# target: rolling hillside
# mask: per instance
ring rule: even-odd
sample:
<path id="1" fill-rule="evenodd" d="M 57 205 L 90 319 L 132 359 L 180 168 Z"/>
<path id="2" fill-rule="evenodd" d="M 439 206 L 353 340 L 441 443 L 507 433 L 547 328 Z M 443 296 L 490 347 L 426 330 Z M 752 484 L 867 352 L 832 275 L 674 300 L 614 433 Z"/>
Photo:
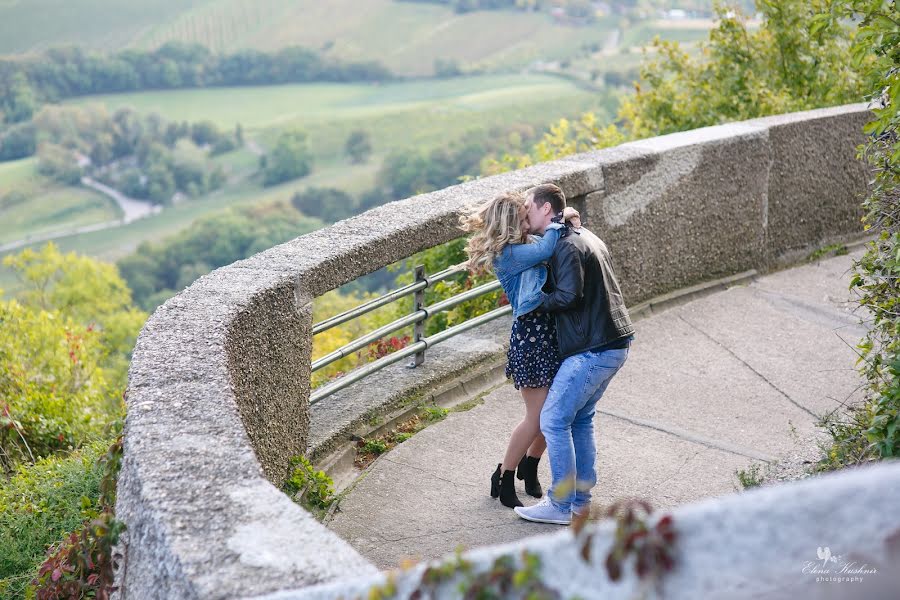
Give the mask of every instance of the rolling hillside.
<path id="1" fill-rule="evenodd" d="M 128 106 L 144 113 L 155 112 L 169 121 L 211 120 L 228 130 L 239 123 L 264 145 L 285 128 L 301 128 L 309 134 L 318 160 L 333 160 L 341 157 L 346 136 L 355 129 L 364 129 L 371 134 L 376 155 L 405 147 L 433 148 L 451 140 L 468 130 L 518 122 L 543 126 L 560 117 L 599 107 L 612 111 L 615 104 L 610 95 L 587 91 L 566 80 L 544 75 L 468 76 L 446 80 L 401 82 L 382 85 L 348 84 L 313 84 L 161 91 L 83 97 L 67 102 L 74 105 L 101 103 L 111 110 Z"/>
<path id="2" fill-rule="evenodd" d="M 617 21 L 604 18 L 590 27 L 570 27 L 554 24 L 547 14 L 506 11 L 485 11 L 457 14 L 444 6 L 384 0 L 130 0 L 0 0 L 0 54 L 31 52 L 62 45 L 75 45 L 103 50 L 130 48 L 152 48 L 173 40 L 199 43 L 217 51 L 251 48 L 269 50 L 298 45 L 322 50 L 327 55 L 350 60 L 378 60 L 399 74 L 412 75 L 432 74 L 436 59 L 457 60 L 461 65 L 488 68 L 521 66 L 537 59 L 559 59 L 574 55 L 585 44 L 602 44 Z"/>
<path id="3" fill-rule="evenodd" d="M 540 75 L 467 77 L 435 81 L 424 80 L 380 85 L 316 84 L 164 91 L 85 97 L 69 102 L 78 105 L 101 103 L 111 110 L 128 105 L 143 113 L 156 112 L 169 121 L 212 120 L 228 131 L 240 121 L 252 145 L 215 158 L 233 181 L 227 189 L 166 209 L 162 213 L 117 229 L 76 235 L 56 241 L 62 248 L 112 260 L 130 252 L 143 239 L 158 239 L 188 226 L 194 219 L 227 206 L 289 199 L 294 192 L 309 187 L 335 187 L 356 195 L 375 185 L 375 176 L 383 158 L 392 151 L 412 148 L 427 151 L 446 146 L 472 130 L 527 122 L 538 129 L 557 119 L 591 109 L 608 118 L 616 105 L 614 95 L 587 91 L 564 79 Z M 0 223 L 0 243 L 21 239 L 30 235 L 117 218 L 113 203 L 81 187 L 66 188 L 54 184 L 36 172 L 36 158 L 0 164 L 0 198 L 8 191 L 20 191 L 28 202 L 3 208 L 4 219 Z M 257 167 L 258 157 L 253 153 L 269 147 L 280 132 L 294 127 L 308 132 L 315 159 L 312 175 L 264 190 L 257 179 L 249 179 Z M 343 151 L 347 135 L 355 129 L 365 129 L 372 137 L 373 155 L 365 165 L 350 165 Z"/>

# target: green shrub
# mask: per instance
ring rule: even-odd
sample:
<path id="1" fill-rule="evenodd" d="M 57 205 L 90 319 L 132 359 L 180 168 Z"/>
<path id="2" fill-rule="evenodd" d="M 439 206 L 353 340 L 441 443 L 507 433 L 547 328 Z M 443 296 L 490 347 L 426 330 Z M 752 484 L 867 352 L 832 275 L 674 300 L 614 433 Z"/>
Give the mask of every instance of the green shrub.
<path id="1" fill-rule="evenodd" d="M 743 490 L 761 486 L 764 480 L 764 476 L 760 464 L 756 463 L 752 463 L 746 470 L 742 469 L 736 471 L 735 474 Z"/>
<path id="2" fill-rule="evenodd" d="M 295 468 L 283 486 L 283 490 L 292 497 L 305 491 L 305 500 L 311 507 L 325 509 L 333 502 L 334 498 L 333 480 L 323 471 L 315 469 L 307 458 L 300 456 L 292 458 L 291 463 Z"/>
<path id="3" fill-rule="evenodd" d="M 98 517 L 100 508 L 100 486 L 104 468 L 98 461 L 110 443 L 98 442 L 85 447 L 64 458 L 50 457 L 28 466 L 21 466 L 9 480 L 0 479 L 0 599 L 24 598 L 26 588 L 44 559 L 47 548 L 81 526 L 84 521 Z"/>
<path id="4" fill-rule="evenodd" d="M 17 465 L 76 447 L 86 442 L 99 439 L 103 430 L 117 415 L 107 408 L 114 392 L 110 390 L 105 369 L 100 367 L 105 350 L 100 333 L 96 328 L 79 326 L 73 319 L 62 317 L 58 312 L 36 311 L 14 301 L 0 302 L 0 397 L 10 400 L 0 402 L 0 472 L 10 475 Z"/>
<path id="5" fill-rule="evenodd" d="M 449 410 L 441 407 L 436 406 L 434 407 L 424 407 L 424 417 L 427 421 L 431 422 L 435 422 L 443 420 L 449 412 Z"/>
<path id="6" fill-rule="evenodd" d="M 900 456 L 900 283 L 900 143 L 900 24 L 896 16 L 896 3 L 882 0 L 849 0 L 845 4 L 848 14 L 835 13 L 832 18 L 851 17 L 859 24 L 852 48 L 855 66 L 864 70 L 874 82 L 869 92 L 873 103 L 872 118 L 863 129 L 867 136 L 865 145 L 860 148 L 860 155 L 868 164 L 873 175 L 863 205 L 865 230 L 876 237 L 867 246 L 865 255 L 855 264 L 851 287 L 859 294 L 859 303 L 869 318 L 867 334 L 859 344 L 859 368 L 865 380 L 865 401 L 842 415 L 830 415 L 824 422 L 834 441 L 818 467 L 824 470 Z"/>
<path id="7" fill-rule="evenodd" d="M 362 452 L 379 455 L 388 451 L 390 447 L 387 441 L 379 438 L 372 439 L 365 439 L 361 447 Z"/>
<path id="8" fill-rule="evenodd" d="M 261 158 L 261 168 L 263 175 L 263 182 L 266 187 L 309 175 L 312 168 L 313 156 L 309 148 L 306 134 L 298 131 L 289 131 L 281 134 L 273 150 Z"/>

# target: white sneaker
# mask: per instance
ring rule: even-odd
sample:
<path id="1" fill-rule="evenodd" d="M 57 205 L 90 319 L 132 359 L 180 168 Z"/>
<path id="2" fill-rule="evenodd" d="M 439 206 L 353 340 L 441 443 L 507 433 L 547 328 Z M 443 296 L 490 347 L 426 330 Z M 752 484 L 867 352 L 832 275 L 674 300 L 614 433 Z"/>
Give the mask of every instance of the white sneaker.
<path id="1" fill-rule="evenodd" d="M 564 512 L 553 506 L 549 498 L 545 498 L 535 505 L 530 507 L 515 507 L 514 511 L 523 519 L 534 522 L 564 525 L 570 525 L 572 516 L 570 512 Z"/>

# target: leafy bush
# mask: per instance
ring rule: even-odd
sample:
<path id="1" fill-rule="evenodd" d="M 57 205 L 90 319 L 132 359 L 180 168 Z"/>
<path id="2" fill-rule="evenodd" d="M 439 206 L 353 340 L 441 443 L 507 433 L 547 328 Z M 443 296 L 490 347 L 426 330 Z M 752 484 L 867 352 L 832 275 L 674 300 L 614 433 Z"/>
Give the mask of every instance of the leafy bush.
<path id="1" fill-rule="evenodd" d="M 304 493 L 306 502 L 316 508 L 323 509 L 328 508 L 334 499 L 333 480 L 323 471 L 316 471 L 309 460 L 301 456 L 292 458 L 291 463 L 294 467 L 293 471 L 283 486 L 283 490 L 291 496 Z"/>
<path id="2" fill-rule="evenodd" d="M 355 214 L 358 210 L 358 205 L 352 196 L 341 190 L 334 188 L 309 187 L 295 193 L 291 200 L 292 205 L 300 212 L 310 217 L 319 218 L 327 222 L 335 222 Z"/>
<path id="3" fill-rule="evenodd" d="M 71 449 L 98 437 L 110 420 L 117 418 L 106 409 L 111 392 L 104 371 L 98 366 L 104 350 L 97 331 L 90 327 L 81 326 L 55 312 L 32 310 L 14 300 L 0 303 L 0 396 L 6 400 L 0 408 L 0 466 L 8 475 L 20 462 L 31 462 L 59 451 Z"/>
<path id="4" fill-rule="evenodd" d="M 388 451 L 390 447 L 388 443 L 382 439 L 374 438 L 372 439 L 367 439 L 362 442 L 361 449 L 362 452 L 378 455 L 382 454 Z"/>
<path id="5" fill-rule="evenodd" d="M 445 408 L 437 406 L 432 407 L 425 407 L 423 410 L 424 414 L 424 418 L 429 422 L 437 422 L 443 420 L 448 415 L 450 411 Z"/>
<path id="6" fill-rule="evenodd" d="M 37 578 L 31 582 L 36 589 L 36 600 L 55 600 L 61 598 L 79 599 L 92 597 L 102 600 L 108 599 L 114 588 L 114 573 L 122 557 L 116 554 L 114 548 L 124 528 L 124 523 L 115 519 L 114 514 L 105 510 L 101 515 L 71 534 L 64 540 L 50 549 L 48 558 L 41 566 Z"/>
<path id="7" fill-rule="evenodd" d="M 308 175 L 312 168 L 313 156 L 309 148 L 306 134 L 298 131 L 281 133 L 273 150 L 268 154 L 262 157 L 260 161 L 263 174 L 263 185 L 269 186 L 299 178 Z"/>
<path id="8" fill-rule="evenodd" d="M 48 143 L 41 146 L 38 152 L 39 161 L 38 170 L 41 174 L 68 185 L 77 185 L 80 181 L 83 172 L 78 165 L 72 152 L 58 145 Z"/>
<path id="9" fill-rule="evenodd" d="M 846 415 L 832 415 L 825 421 L 834 442 L 819 467 L 830 469 L 881 459 L 900 457 L 900 311 L 900 198 L 900 42 L 900 22 L 895 1 L 875 0 L 848 0 L 843 7 L 860 22 L 853 50 L 855 65 L 868 70 L 874 81 L 871 95 L 875 105 L 874 118 L 864 127 L 869 138 L 860 153 L 875 174 L 863 204 L 865 229 L 876 236 L 863 257 L 855 264 L 851 287 L 858 291 L 860 304 L 871 315 L 871 328 L 858 346 L 860 353 L 859 365 L 866 382 L 866 396 L 862 405 L 853 407 Z"/>
<path id="10" fill-rule="evenodd" d="M 18 254 L 6 256 L 2 263 L 16 274 L 23 287 L 16 297 L 28 311 L 48 311 L 63 319 L 70 319 L 90 337 L 95 335 L 99 338 L 98 361 L 111 385 L 120 390 L 124 389 L 130 355 L 138 332 L 148 315 L 133 306 L 131 291 L 114 265 L 73 253 L 62 254 L 51 242 L 39 251 L 27 249 Z M 37 336 L 32 341 L 32 352 L 47 351 L 47 337 Z M 119 391 L 114 394 L 112 406 L 118 406 Z M 46 317 L 51 321 L 60 319 L 54 317 Z"/>
<path id="11" fill-rule="evenodd" d="M 345 152 L 351 159 L 352 163 L 357 164 L 365 163 L 368 159 L 372 152 L 371 138 L 368 132 L 364 130 L 354 130 L 349 135 L 345 143 Z"/>
<path id="12" fill-rule="evenodd" d="M 745 17 L 724 4 L 717 8 L 718 25 L 711 32 L 698 57 L 687 52 L 676 42 L 654 41 L 655 58 L 645 60 L 641 67 L 641 81 L 636 87 L 636 94 L 623 103 L 620 112 L 630 136 L 640 138 L 762 116 L 836 105 L 859 100 L 867 88 L 858 68 L 852 64 L 849 48 L 852 35 L 849 26 L 843 20 L 831 18 L 841 0 L 756 0 L 756 7 L 763 19 L 759 29 L 750 28 Z"/>
<path id="13" fill-rule="evenodd" d="M 109 443 L 95 442 L 63 458 L 55 457 L 44 458 L 32 465 L 21 465 L 9 480 L 0 477 L 0 598 L 22 598 L 28 583 L 35 575 L 49 546 L 77 528 L 84 522 L 98 517 L 101 509 L 100 491 L 103 468 L 99 461 Z"/>
<path id="14" fill-rule="evenodd" d="M 37 130 L 31 122 L 21 123 L 9 128 L 4 132 L 0 133 L 0 161 L 7 161 L 26 157 L 34 154 L 37 147 Z"/>

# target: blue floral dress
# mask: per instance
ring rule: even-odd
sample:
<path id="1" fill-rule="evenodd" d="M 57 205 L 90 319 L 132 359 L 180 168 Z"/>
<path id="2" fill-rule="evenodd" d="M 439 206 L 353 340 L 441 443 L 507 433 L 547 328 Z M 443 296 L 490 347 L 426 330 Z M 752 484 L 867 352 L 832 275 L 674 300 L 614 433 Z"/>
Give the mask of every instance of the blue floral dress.
<path id="1" fill-rule="evenodd" d="M 560 355 L 554 318 L 550 314 L 536 310 L 520 316 L 514 320 L 511 333 L 506 372 L 507 377 L 512 379 L 516 389 L 525 388 L 549 387 L 561 365 L 562 360 Z"/>

